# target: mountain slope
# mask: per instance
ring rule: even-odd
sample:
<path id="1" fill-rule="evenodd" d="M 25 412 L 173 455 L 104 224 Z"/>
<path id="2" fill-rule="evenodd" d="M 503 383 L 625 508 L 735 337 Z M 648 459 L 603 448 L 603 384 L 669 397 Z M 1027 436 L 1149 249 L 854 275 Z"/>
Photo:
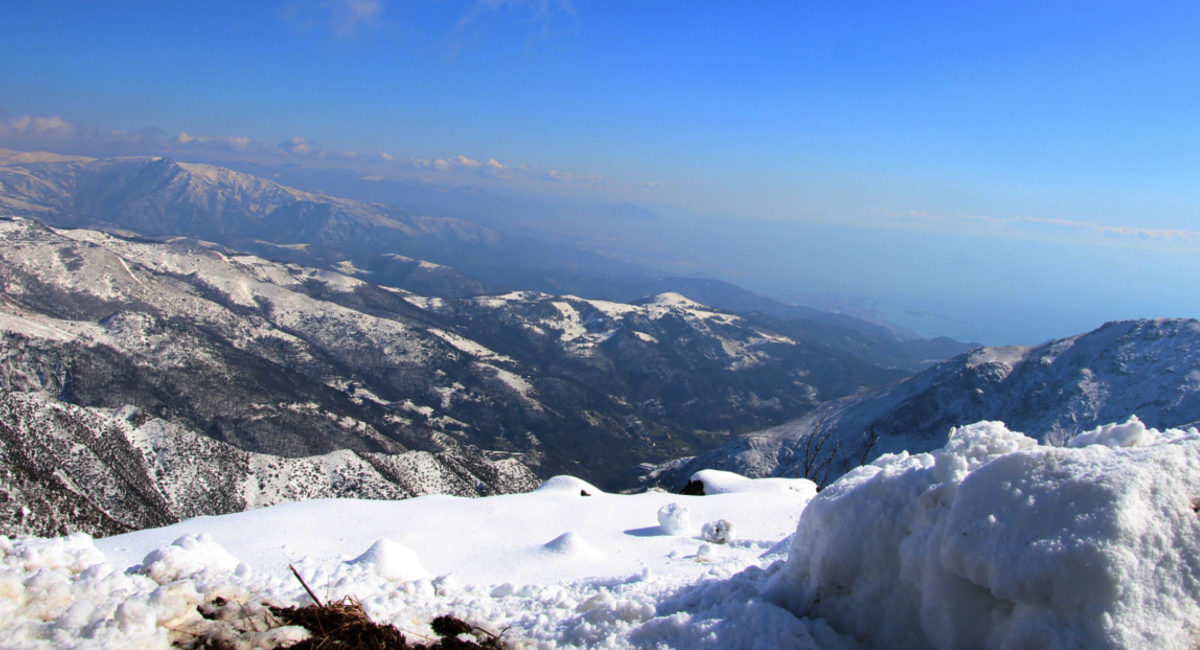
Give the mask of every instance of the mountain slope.
<path id="1" fill-rule="evenodd" d="M 127 405 L 251 451 L 297 456 L 347 449 L 366 452 L 449 451 L 468 446 L 515 456 L 544 475 L 571 471 L 608 486 L 631 486 L 633 466 L 709 449 L 733 434 L 781 422 L 827 400 L 886 383 L 901 375 L 759 327 L 745 319 L 666 294 L 638 306 L 527 292 L 462 299 L 429 298 L 371 284 L 349 276 L 237 254 L 216 245 L 182 239 L 159 243 L 122 238 L 90 230 L 54 230 L 26 220 L 0 221 L 0 364 L 0 389 L 46 392 L 76 405 L 115 408 Z"/>
<path id="2" fill-rule="evenodd" d="M 653 476 L 668 485 L 681 484 L 691 472 L 703 468 L 725 469 L 754 476 L 802 474 L 832 456 L 829 476 L 835 476 L 866 458 L 889 452 L 930 450 L 943 444 L 951 427 L 987 420 L 1004 420 L 1011 428 L 1048 442 L 1058 443 L 1079 432 L 1135 415 L 1151 428 L 1184 427 L 1200 422 L 1200 321 L 1185 319 L 1113 321 L 1091 332 L 1032 347 L 987 347 L 963 354 L 895 384 L 861 395 L 829 403 L 787 424 L 737 438 L 708 453 L 664 466 Z"/>
<path id="3" fill-rule="evenodd" d="M 299 500 L 326 498 L 398 499 L 434 493 L 473 496 L 531 490 L 540 481 L 515 459 L 491 461 L 474 452 L 375 454 L 345 450 L 314 457 L 288 458 L 247 452 L 129 408 L 111 411 L 73 406 L 39 393 L 0 392 L 0 535 L 29 534 L 47 536 L 79 531 L 99 536 L 164 525 L 197 516 L 223 514 Z"/>

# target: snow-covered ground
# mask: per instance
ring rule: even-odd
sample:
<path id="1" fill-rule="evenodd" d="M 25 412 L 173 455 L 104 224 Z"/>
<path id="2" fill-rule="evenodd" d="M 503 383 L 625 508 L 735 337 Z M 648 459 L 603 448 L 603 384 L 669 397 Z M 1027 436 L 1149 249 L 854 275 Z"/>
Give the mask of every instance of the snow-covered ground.
<path id="1" fill-rule="evenodd" d="M 323 600 L 357 597 L 371 616 L 414 635 L 429 635 L 432 617 L 451 614 L 502 635 L 509 647 L 832 648 L 879 647 L 1133 647 L 1186 648 L 1195 645 L 1200 626 L 1200 439 L 1197 430 L 1154 431 L 1133 420 L 1080 435 L 1075 446 L 1047 447 L 994 421 L 960 427 L 942 449 L 927 454 L 891 454 L 852 472 L 815 497 L 812 483 L 799 479 L 748 479 L 714 470 L 699 473 L 708 496 L 606 494 L 578 479 L 557 476 L 532 493 L 472 499 L 432 496 L 393 502 L 334 500 L 295 503 L 96 540 L 80 535 L 52 539 L 0 538 L 0 643 L 2 647 L 163 647 L 224 625 L 202 618 L 196 607 L 222 597 L 253 615 L 263 603 L 306 605 L 308 597 L 287 566 L 293 565 Z M 290 638 L 288 629 L 260 632 L 259 642 Z"/>

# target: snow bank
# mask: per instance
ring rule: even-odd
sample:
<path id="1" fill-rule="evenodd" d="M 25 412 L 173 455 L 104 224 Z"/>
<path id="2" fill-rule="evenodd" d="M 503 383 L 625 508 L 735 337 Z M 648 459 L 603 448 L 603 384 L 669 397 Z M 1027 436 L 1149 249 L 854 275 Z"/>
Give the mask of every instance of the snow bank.
<path id="1" fill-rule="evenodd" d="M 1047 447 L 994 421 L 957 428 L 945 448 L 931 453 L 888 455 L 845 476 L 809 502 L 796 529 L 788 562 L 770 584 L 770 597 L 799 615 L 824 618 L 838 630 L 876 645 L 900 648 L 1072 648 L 1192 648 L 1200 629 L 1200 435 L 1196 430 L 1157 432 L 1134 420 L 1080 434 L 1069 447 Z"/>

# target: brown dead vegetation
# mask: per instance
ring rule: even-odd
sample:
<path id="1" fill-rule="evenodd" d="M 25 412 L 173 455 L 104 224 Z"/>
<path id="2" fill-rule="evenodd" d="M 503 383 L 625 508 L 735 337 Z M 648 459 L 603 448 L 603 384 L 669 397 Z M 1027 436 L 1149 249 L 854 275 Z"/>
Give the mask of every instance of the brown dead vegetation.
<path id="1" fill-rule="evenodd" d="M 411 643 L 395 626 L 373 622 L 367 615 L 358 601 L 348 598 L 336 602 L 302 607 L 270 608 L 284 624 L 301 626 L 313 633 L 311 637 L 288 647 L 294 650 L 324 650 L 336 648 L 351 648 L 367 650 L 442 650 L 477 649 L 499 650 L 501 646 L 498 637 L 451 616 L 442 616 L 435 619 L 432 626 L 434 631 L 440 638 L 427 643 Z M 477 638 L 463 638 L 476 635 L 483 636 L 482 643 Z"/>
<path id="2" fill-rule="evenodd" d="M 439 616 L 432 621 L 431 626 L 436 638 L 422 636 L 423 642 L 412 642 L 394 625 L 372 621 L 358 600 L 348 596 L 333 602 L 322 603 L 293 567 L 293 572 L 314 603 L 303 607 L 283 607 L 266 604 L 250 608 L 218 598 L 198 608 L 202 617 L 208 621 L 233 623 L 195 636 L 187 644 L 176 644 L 189 650 L 231 650 L 238 646 L 239 637 L 264 630 L 297 626 L 309 631 L 309 638 L 277 644 L 271 649 L 310 650 L 360 649 L 368 650 L 503 650 L 500 636 L 451 616 Z"/>

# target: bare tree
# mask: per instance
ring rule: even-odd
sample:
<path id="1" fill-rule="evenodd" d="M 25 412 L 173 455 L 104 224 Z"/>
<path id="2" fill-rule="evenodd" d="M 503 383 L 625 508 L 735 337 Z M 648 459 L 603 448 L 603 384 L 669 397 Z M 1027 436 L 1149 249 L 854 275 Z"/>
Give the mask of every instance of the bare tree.
<path id="1" fill-rule="evenodd" d="M 872 425 L 863 435 L 862 440 L 862 451 L 860 459 L 859 466 L 865 465 L 870 458 L 870 454 L 881 438 L 878 433 Z"/>
<path id="2" fill-rule="evenodd" d="M 841 445 L 841 440 L 837 439 L 833 440 L 832 448 L 826 449 L 833 434 L 833 429 L 824 427 L 828 416 L 824 416 L 816 424 L 805 438 L 800 461 L 800 471 L 801 477 L 814 481 L 817 485 L 817 491 L 822 490 L 827 484 Z"/>
<path id="3" fill-rule="evenodd" d="M 833 438 L 834 427 L 825 427 L 829 415 L 825 415 L 814 425 L 805 438 L 801 451 L 799 467 L 799 476 L 815 481 L 819 492 L 830 482 L 830 476 L 836 465 L 843 440 Z M 880 440 L 880 436 L 873 426 L 862 433 L 860 444 L 859 466 L 867 464 L 872 452 Z"/>

